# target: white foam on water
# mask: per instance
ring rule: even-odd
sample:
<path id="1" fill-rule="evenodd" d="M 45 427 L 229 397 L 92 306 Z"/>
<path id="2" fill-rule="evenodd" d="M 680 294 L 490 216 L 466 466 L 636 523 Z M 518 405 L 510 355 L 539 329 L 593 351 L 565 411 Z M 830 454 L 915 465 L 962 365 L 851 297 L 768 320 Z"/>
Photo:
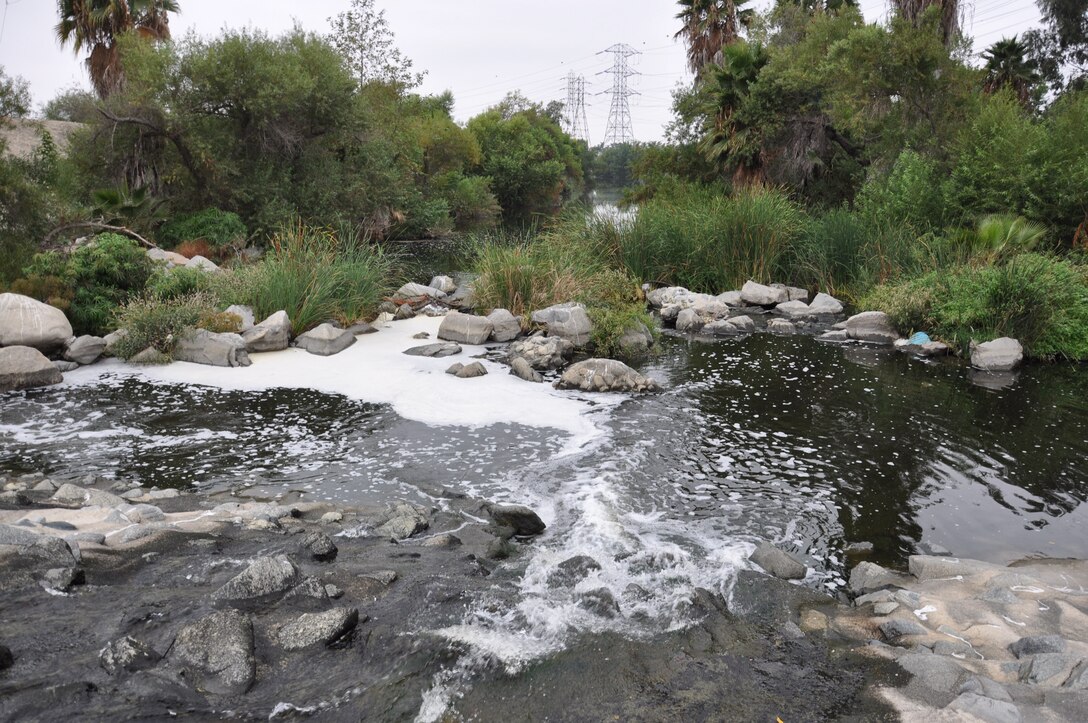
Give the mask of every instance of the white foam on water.
<path id="1" fill-rule="evenodd" d="M 338 354 L 322 358 L 297 349 L 251 355 L 252 366 L 245 368 L 226 368 L 177 362 L 161 366 L 133 366 L 113 359 L 65 374 L 65 384 L 78 385 L 97 383 L 106 375 L 130 375 L 157 382 L 210 386 L 226 390 L 261 391 L 277 388 L 301 388 L 342 395 L 355 400 L 390 405 L 399 416 L 431 425 L 477 427 L 506 423 L 559 430 L 571 435 L 565 451 L 571 452 L 602 433 L 584 413 L 591 406 L 576 393 L 556 390 L 548 385 L 528 383 L 509 374 L 509 367 L 480 358 L 489 375 L 474 379 L 461 379 L 444 373 L 455 362 L 467 363 L 487 350 L 482 346 L 462 345 L 462 354 L 436 359 L 404 355 L 405 349 L 436 342 L 441 318 L 421 316 L 384 325 L 378 333 L 359 336 L 355 344 Z M 617 404 L 621 397 L 594 400 L 601 404 Z M 413 339 L 420 331 L 430 334 L 430 339 Z"/>

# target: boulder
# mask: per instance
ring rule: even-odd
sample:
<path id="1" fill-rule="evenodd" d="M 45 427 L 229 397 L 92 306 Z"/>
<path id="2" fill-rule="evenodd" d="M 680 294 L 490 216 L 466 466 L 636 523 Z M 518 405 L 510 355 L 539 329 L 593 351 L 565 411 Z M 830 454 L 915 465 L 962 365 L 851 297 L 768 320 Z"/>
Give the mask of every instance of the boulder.
<path id="1" fill-rule="evenodd" d="M 416 283 L 406 283 L 395 292 L 392 297 L 396 301 L 418 301 L 424 299 L 444 299 L 448 295 L 442 290 Z"/>
<path id="2" fill-rule="evenodd" d="M 508 356 L 512 359 L 523 358 L 533 370 L 544 370 L 557 369 L 565 366 L 574 353 L 574 344 L 568 340 L 560 337 L 552 337 L 535 336 L 518 341 L 511 345 Z"/>
<path id="3" fill-rule="evenodd" d="M 512 341 L 520 335 L 521 331 L 520 320 L 506 309 L 495 309 L 485 318 L 492 323 L 493 329 L 491 336 L 491 340 L 497 342 L 507 342 Z"/>
<path id="4" fill-rule="evenodd" d="M 210 273 L 219 271 L 219 267 L 214 263 L 208 259 L 200 255 L 197 255 L 188 260 L 185 264 L 186 268 L 198 269 Z"/>
<path id="5" fill-rule="evenodd" d="M 768 542 L 762 542 L 750 556 L 749 560 L 753 561 L 770 574 L 781 579 L 792 580 L 804 578 L 807 572 L 806 565 L 789 553 Z"/>
<path id="6" fill-rule="evenodd" d="M 251 364 L 243 338 L 239 334 L 213 332 L 203 329 L 190 329 L 183 333 L 175 346 L 173 358 L 178 361 L 221 367 L 247 367 Z"/>
<path id="7" fill-rule="evenodd" d="M 971 343 L 971 364 L 974 368 L 984 371 L 1010 371 L 1019 366 L 1023 359 L 1023 348 L 1017 340 L 1007 337 L 1003 337 L 989 342 L 978 344 Z"/>
<path id="8" fill-rule="evenodd" d="M 718 320 L 706 325 L 702 330 L 702 334 L 716 336 L 730 336 L 752 332 L 755 328 L 755 323 L 748 315 L 742 315 L 730 318 Z"/>
<path id="9" fill-rule="evenodd" d="M 63 356 L 68 361 L 83 365 L 93 364 L 105 351 L 107 342 L 101 337 L 85 335 L 70 340 L 65 346 Z"/>
<path id="10" fill-rule="evenodd" d="M 654 309 L 661 309 L 667 306 L 678 304 L 679 300 L 689 297 L 692 293 L 687 288 L 675 286 L 673 287 L 665 287 L 652 290 L 646 294 L 647 303 Z"/>
<path id="11" fill-rule="evenodd" d="M 510 373 L 526 381 L 538 383 L 543 383 L 543 378 L 529 363 L 525 358 L 518 356 L 511 359 L 511 371 Z"/>
<path id="12" fill-rule="evenodd" d="M 286 555 L 258 558 L 245 569 L 213 593 L 211 599 L 221 601 L 242 601 L 259 599 L 284 593 L 299 581 L 300 575 L 297 567 Z"/>
<path id="13" fill-rule="evenodd" d="M 967 692 L 961 694 L 946 707 L 947 710 L 963 715 L 970 721 L 983 721 L 987 723 L 1021 723 L 1023 719 L 1016 705 L 1009 701 L 996 700 L 976 693 Z"/>
<path id="14" fill-rule="evenodd" d="M 627 328 L 621 336 L 617 343 L 619 349 L 626 354 L 639 354 L 648 351 L 654 342 L 654 338 L 649 328 L 641 322 L 637 322 L 634 326 Z"/>
<path id="15" fill-rule="evenodd" d="M 1041 635 L 1024 637 L 1009 645 L 1009 649 L 1018 659 L 1045 653 L 1065 653 L 1067 642 L 1059 635 Z"/>
<path id="16" fill-rule="evenodd" d="M 453 293 L 457 288 L 456 282 L 449 276 L 440 275 L 433 277 L 428 285 L 431 288 L 437 289 L 447 295 Z"/>
<path id="17" fill-rule="evenodd" d="M 679 311 L 675 321 L 675 327 L 678 331 L 688 333 L 695 333 L 701 331 L 706 324 L 704 320 L 695 309 L 689 307 Z"/>
<path id="18" fill-rule="evenodd" d="M 404 303 L 397 308 L 393 315 L 393 321 L 400 321 L 414 318 L 416 316 L 416 312 L 409 303 Z"/>
<path id="19" fill-rule="evenodd" d="M 462 353 L 462 347 L 455 343 L 447 342 L 424 345 L 410 348 L 402 352 L 407 355 L 435 358 L 441 358 L 456 355 Z"/>
<path id="20" fill-rule="evenodd" d="M 492 504 L 487 507 L 488 514 L 498 526 L 512 528 L 515 534 L 521 536 L 535 536 L 544 532 L 546 525 L 534 511 L 528 507 L 521 505 L 498 505 Z"/>
<path id="21" fill-rule="evenodd" d="M 438 338 L 443 340 L 472 345 L 481 345 L 488 341 L 494 330 L 494 325 L 488 318 L 463 313 L 456 311 L 451 311 L 443 318 L 438 331 Z"/>
<path id="22" fill-rule="evenodd" d="M 797 327 L 792 323 L 784 319 L 771 319 L 767 325 L 767 331 L 773 334 L 782 335 L 794 335 L 798 333 Z"/>
<path id="23" fill-rule="evenodd" d="M 301 548 L 315 560 L 321 562 L 329 562 L 335 559 L 338 553 L 338 548 L 330 537 L 325 533 L 318 531 L 314 531 L 305 535 L 305 536 L 300 544 Z"/>
<path id="24" fill-rule="evenodd" d="M 291 328 L 291 323 L 286 311 L 281 310 L 274 313 L 261 322 L 244 331 L 242 335 L 247 352 L 254 353 L 280 351 L 287 348 L 290 340 Z"/>
<path id="25" fill-rule="evenodd" d="M 543 325 L 548 335 L 566 339 L 577 347 L 585 346 L 590 340 L 593 327 L 584 306 L 576 303 L 566 303 L 549 307 L 532 313 L 531 319 L 534 323 Z"/>
<path id="26" fill-rule="evenodd" d="M 348 330 L 338 328 L 328 323 L 324 323 L 298 336 L 295 340 L 294 345 L 312 354 L 320 356 L 329 356 L 339 353 L 356 343 L 356 336 Z"/>
<path id="27" fill-rule="evenodd" d="M 63 381 L 62 373 L 38 349 L 27 346 L 9 346 L 0 349 L 0 392 L 19 390 L 56 384 Z M 0 326 L 4 321 L 0 320 Z"/>
<path id="28" fill-rule="evenodd" d="M 383 524 L 376 529 L 377 535 L 397 540 L 406 539 L 429 528 L 429 521 L 423 510 L 411 505 L 402 503 L 394 507 Z"/>
<path id="29" fill-rule="evenodd" d="M 854 315 L 846 320 L 846 331 L 849 338 L 855 340 L 873 344 L 892 345 L 900 336 L 893 326 L 886 313 L 878 311 L 869 311 Z"/>
<path id="30" fill-rule="evenodd" d="M 107 356 L 113 356 L 113 349 L 118 342 L 127 336 L 127 330 L 123 329 L 119 329 L 104 336 L 105 347 L 104 354 Z"/>
<path id="31" fill-rule="evenodd" d="M 171 660 L 182 669 L 185 678 L 198 690 L 216 694 L 242 694 L 248 691 L 255 679 L 254 639 L 252 622 L 249 616 L 234 610 L 226 610 L 213 613 L 184 628 L 178 633 L 172 649 Z"/>
<path id="32" fill-rule="evenodd" d="M 317 645 L 330 645 L 350 634 L 356 627 L 359 621 L 359 611 L 355 608 L 340 607 L 317 613 L 307 613 L 277 629 L 274 634 L 274 638 L 283 649 L 289 651 L 299 650 Z"/>
<path id="33" fill-rule="evenodd" d="M 102 649 L 99 654 L 99 663 L 106 672 L 112 675 L 119 675 L 123 673 L 132 673 L 151 668 L 161 659 L 161 655 L 148 645 L 136 639 L 127 636 L 111 642 Z"/>
<path id="34" fill-rule="evenodd" d="M 243 333 L 254 327 L 255 323 L 255 316 L 252 307 L 241 305 L 232 305 L 225 309 L 224 313 L 235 315 L 241 320 L 239 332 Z"/>
<path id="35" fill-rule="evenodd" d="M 710 321 L 722 318 L 728 316 L 731 307 L 715 297 L 704 297 L 696 300 L 691 307 L 696 313 L 706 321 Z"/>
<path id="36" fill-rule="evenodd" d="M 460 309 L 473 309 L 476 305 L 476 301 L 473 282 L 469 281 L 461 284 L 452 295 L 445 300 L 449 306 Z"/>
<path id="37" fill-rule="evenodd" d="M 808 303 L 809 293 L 805 288 L 793 287 L 779 283 L 774 283 L 770 285 L 773 288 L 784 289 L 787 293 L 788 297 L 787 301 L 799 301 L 804 303 Z"/>
<path id="38" fill-rule="evenodd" d="M 718 295 L 716 299 L 730 307 L 740 307 L 744 305 L 741 292 L 739 291 L 729 291 Z"/>
<path id="39" fill-rule="evenodd" d="M 740 292 L 742 301 L 747 305 L 772 307 L 790 300 L 788 291 L 784 288 L 778 288 L 762 285 L 749 279 L 743 286 Z"/>
<path id="40" fill-rule="evenodd" d="M 874 563 L 865 561 L 860 563 L 851 570 L 849 581 L 849 589 L 855 594 L 862 594 L 871 592 L 885 587 L 903 582 L 903 576 L 888 570 Z"/>
<path id="41" fill-rule="evenodd" d="M 41 351 L 48 352 L 61 348 L 73 335 L 72 327 L 64 313 L 59 309 L 26 296 L 10 293 L 1 293 L 0 298 L 0 347 L 19 346 L 32 347 Z"/>
<path id="42" fill-rule="evenodd" d="M 832 296 L 822 292 L 817 294 L 809 305 L 809 312 L 813 315 L 834 315 L 841 314 L 844 309 L 843 304 Z"/>
<path id="43" fill-rule="evenodd" d="M 566 370 L 555 386 L 559 389 L 579 389 L 583 391 L 608 392 L 653 392 L 660 391 L 660 386 L 653 380 L 640 374 L 622 362 L 610 359 L 587 359 L 573 365 Z"/>
<path id="44" fill-rule="evenodd" d="M 458 363 L 451 366 L 445 373 L 464 379 L 481 377 L 488 374 L 487 369 L 478 361 L 465 365 Z"/>
<path id="45" fill-rule="evenodd" d="M 801 318 L 811 316 L 812 314 L 810 307 L 804 302 L 797 300 L 791 300 L 780 304 L 775 307 L 774 311 L 787 317 L 792 318 Z"/>

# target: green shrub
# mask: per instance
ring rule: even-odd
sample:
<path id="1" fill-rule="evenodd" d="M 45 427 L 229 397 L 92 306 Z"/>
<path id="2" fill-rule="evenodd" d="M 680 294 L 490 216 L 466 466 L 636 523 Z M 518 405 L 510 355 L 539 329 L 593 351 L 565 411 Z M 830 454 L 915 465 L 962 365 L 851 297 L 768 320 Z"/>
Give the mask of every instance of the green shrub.
<path id="1" fill-rule="evenodd" d="M 364 239 L 345 231 L 336 232 L 298 224 L 283 228 L 272 237 L 269 251 L 260 262 L 237 270 L 232 283 L 224 285 L 222 293 L 225 302 L 249 305 L 260 319 L 284 309 L 288 314 L 296 335 L 330 319 L 351 323 L 373 312 L 389 290 L 392 282 L 392 258 L 378 247 L 369 245 Z"/>
<path id="2" fill-rule="evenodd" d="M 870 230 L 858 215 L 844 210 L 834 210 L 807 223 L 803 232 L 782 262 L 784 275 L 782 279 L 807 287 L 813 286 L 828 293 L 839 294 L 868 275 L 866 254 L 869 246 Z"/>
<path id="3" fill-rule="evenodd" d="M 147 284 L 147 291 L 152 295 L 162 300 L 174 299 L 200 292 L 210 292 L 216 281 L 215 276 L 200 269 L 180 266 L 172 269 L 158 268 L 152 274 Z"/>
<path id="4" fill-rule="evenodd" d="M 165 222 L 159 229 L 157 237 L 161 242 L 175 246 L 183 242 L 201 240 L 206 241 L 213 247 L 217 249 L 244 242 L 248 234 L 247 228 L 237 214 L 213 208 L 209 208 L 197 212 L 178 216 Z"/>
<path id="5" fill-rule="evenodd" d="M 1013 257 L 1005 264 L 986 266 L 961 265 L 946 271 L 934 271 L 915 279 L 874 289 L 865 300 L 865 307 L 886 311 L 902 332 L 926 330 L 966 351 L 971 340 L 985 341 L 1002 336 L 1018 338 L 1031 358 L 1081 360 L 1088 359 L 1088 268 L 1071 260 L 1029 253 Z"/>
<path id="6" fill-rule="evenodd" d="M 635 276 L 644 281 L 682 285 L 693 290 L 715 293 L 740 287 L 748 279 L 765 282 L 773 281 L 788 250 L 794 244 L 803 228 L 803 211 L 779 190 L 758 188 L 741 190 L 727 197 L 705 187 L 684 184 L 678 191 L 666 194 L 660 193 L 642 207 L 630 227 L 619 235 L 619 253 L 623 263 Z"/>
<path id="7" fill-rule="evenodd" d="M 129 359 L 150 347 L 167 356 L 171 355 L 179 337 L 187 327 L 197 327 L 203 319 L 215 314 L 214 302 L 210 297 L 200 294 L 192 294 L 164 300 L 151 294 L 129 301 L 117 311 L 118 326 L 126 332 L 113 348 L 114 354 L 122 359 Z"/>
<path id="8" fill-rule="evenodd" d="M 877 173 L 871 176 L 858 194 L 855 204 L 857 210 L 867 224 L 878 227 L 883 224 L 904 225 L 911 227 L 918 234 L 940 230 L 946 223 L 946 209 L 939 170 L 934 162 L 911 150 L 905 150 L 899 156 L 890 170 L 885 174 Z"/>

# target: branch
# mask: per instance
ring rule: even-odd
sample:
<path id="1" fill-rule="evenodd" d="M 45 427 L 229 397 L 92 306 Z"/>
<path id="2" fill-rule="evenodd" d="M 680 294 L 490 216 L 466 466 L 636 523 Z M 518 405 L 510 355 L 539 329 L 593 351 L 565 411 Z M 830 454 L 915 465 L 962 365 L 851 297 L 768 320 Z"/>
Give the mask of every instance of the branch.
<path id="1" fill-rule="evenodd" d="M 830 124 L 826 124 L 825 129 L 830 139 L 837 143 L 840 147 L 860 165 L 864 167 L 870 164 L 869 159 L 865 158 L 861 148 L 854 144 Z"/>
<path id="2" fill-rule="evenodd" d="M 71 223 L 55 228 L 46 235 L 44 241 L 48 243 L 53 240 L 56 236 L 65 231 L 80 228 L 91 228 L 97 230 L 109 231 L 121 234 L 129 237 L 149 248 L 157 248 L 156 245 L 135 232 L 127 228 L 93 221 Z"/>
<path id="3" fill-rule="evenodd" d="M 117 124 L 129 124 L 147 128 L 155 134 L 162 136 L 170 140 L 178 151 L 183 164 L 189 172 L 197 187 L 198 193 L 202 196 L 205 189 L 205 182 L 196 162 L 184 141 L 180 132 L 170 131 L 143 118 L 130 116 L 120 117 L 101 107 L 97 107 L 98 112 L 107 119 Z"/>

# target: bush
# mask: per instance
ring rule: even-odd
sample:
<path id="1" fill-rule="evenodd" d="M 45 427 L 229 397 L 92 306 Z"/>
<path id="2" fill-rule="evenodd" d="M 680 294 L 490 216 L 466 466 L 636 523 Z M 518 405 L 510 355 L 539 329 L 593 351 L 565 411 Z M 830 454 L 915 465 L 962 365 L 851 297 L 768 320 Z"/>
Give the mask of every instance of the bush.
<path id="1" fill-rule="evenodd" d="M 178 216 L 164 223 L 158 231 L 157 238 L 162 242 L 175 246 L 188 241 L 206 241 L 213 249 L 219 249 L 244 242 L 248 234 L 247 228 L 237 214 L 213 208 L 209 208 L 198 212 Z"/>
<path id="2" fill-rule="evenodd" d="M 350 232 L 315 228 L 299 224 L 282 229 L 271 238 L 269 251 L 261 261 L 235 272 L 234 283 L 223 290 L 224 301 L 251 306 L 259 319 L 284 309 L 291 319 L 294 333 L 299 334 L 329 319 L 350 323 L 374 311 L 389 290 L 392 280 L 392 258 L 377 247 L 371 246 Z"/>
<path id="3" fill-rule="evenodd" d="M 191 294 L 175 298 L 163 299 L 150 294 L 143 297 L 131 300 L 117 311 L 118 326 L 126 331 L 113 347 L 114 355 L 124 359 L 129 359 L 150 347 L 169 357 L 172 353 L 178 339 L 186 328 L 198 326 L 202 320 L 216 313 L 213 299 L 203 294 Z"/>
<path id="4" fill-rule="evenodd" d="M 861 189 L 855 203 L 858 212 L 869 225 L 893 224 L 909 226 L 919 234 L 939 230 L 945 225 L 946 206 L 941 186 L 941 175 L 935 163 L 913 151 L 907 150 L 901 153 L 888 173 L 884 175 L 874 174 Z"/>
<path id="5" fill-rule="evenodd" d="M 1088 268 L 1073 261 L 1029 253 L 1013 257 L 1005 264 L 981 267 L 962 265 L 946 271 L 934 271 L 913 280 L 875 288 L 865 301 L 865 307 L 886 311 L 901 331 L 924 329 L 966 351 L 971 340 L 985 341 L 1002 336 L 1010 336 L 1020 341 L 1029 357 L 1040 359 L 1088 360 Z"/>
<path id="6" fill-rule="evenodd" d="M 757 188 L 741 190 L 728 197 L 702 186 L 683 185 L 677 191 L 658 195 L 643 206 L 631 226 L 619 235 L 619 253 L 623 263 L 635 276 L 644 281 L 681 285 L 694 290 L 715 293 L 738 288 L 749 279 L 764 282 L 774 281 L 790 247 L 796 242 L 803 228 L 804 213 L 778 189 Z"/>
<path id="7" fill-rule="evenodd" d="M 211 291 L 215 281 L 214 275 L 200 269 L 184 267 L 177 267 L 172 269 L 160 268 L 155 270 L 148 281 L 147 290 L 150 294 L 161 300 L 175 299 L 197 293 Z"/>

